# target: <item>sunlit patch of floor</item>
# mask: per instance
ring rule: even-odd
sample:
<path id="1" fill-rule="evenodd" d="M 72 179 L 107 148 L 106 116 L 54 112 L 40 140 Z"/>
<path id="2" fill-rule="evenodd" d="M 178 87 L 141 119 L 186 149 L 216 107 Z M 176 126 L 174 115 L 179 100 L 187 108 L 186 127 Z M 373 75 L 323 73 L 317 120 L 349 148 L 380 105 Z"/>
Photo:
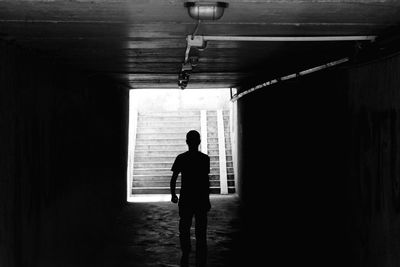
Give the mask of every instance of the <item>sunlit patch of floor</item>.
<path id="1" fill-rule="evenodd" d="M 128 198 L 128 202 L 135 203 L 143 203 L 162 202 L 167 202 L 171 200 L 171 196 L 168 194 L 136 194 L 138 195 L 129 196 Z"/>

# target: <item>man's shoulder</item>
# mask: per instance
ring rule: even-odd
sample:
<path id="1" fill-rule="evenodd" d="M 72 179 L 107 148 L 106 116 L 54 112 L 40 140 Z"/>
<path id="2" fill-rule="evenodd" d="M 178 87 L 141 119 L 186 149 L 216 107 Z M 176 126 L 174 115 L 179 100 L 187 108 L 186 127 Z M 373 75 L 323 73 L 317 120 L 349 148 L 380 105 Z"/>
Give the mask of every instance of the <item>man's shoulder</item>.
<path id="1" fill-rule="evenodd" d="M 204 159 L 209 159 L 209 156 L 207 154 L 200 152 L 202 151 L 197 151 L 197 154 L 193 154 L 193 152 L 187 151 L 185 152 L 184 152 L 178 155 L 177 158 L 180 157 L 178 158 L 192 157 L 194 155 L 198 156 Z"/>
<path id="2" fill-rule="evenodd" d="M 178 156 L 182 157 L 187 156 L 191 153 L 188 153 L 191 151 L 186 151 L 178 155 Z"/>
<path id="3" fill-rule="evenodd" d="M 187 152 L 184 152 L 179 154 L 175 157 L 178 159 L 178 158 L 182 158 L 185 157 Z"/>
<path id="4" fill-rule="evenodd" d="M 201 156 L 202 157 L 207 159 L 210 157 L 208 155 L 202 152 L 199 152 Z"/>

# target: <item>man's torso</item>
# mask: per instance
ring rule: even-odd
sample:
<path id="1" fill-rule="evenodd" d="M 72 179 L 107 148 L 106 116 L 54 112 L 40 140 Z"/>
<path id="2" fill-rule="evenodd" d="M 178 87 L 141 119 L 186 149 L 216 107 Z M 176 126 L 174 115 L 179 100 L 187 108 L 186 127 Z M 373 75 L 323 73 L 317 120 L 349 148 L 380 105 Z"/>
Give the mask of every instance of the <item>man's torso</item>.
<path id="1" fill-rule="evenodd" d="M 198 151 L 187 151 L 187 152 L 180 154 L 176 159 L 172 168 L 172 171 L 176 171 L 181 173 L 181 183 L 180 200 L 180 204 L 187 204 L 206 205 L 209 200 L 209 183 L 210 161 L 209 156 Z"/>

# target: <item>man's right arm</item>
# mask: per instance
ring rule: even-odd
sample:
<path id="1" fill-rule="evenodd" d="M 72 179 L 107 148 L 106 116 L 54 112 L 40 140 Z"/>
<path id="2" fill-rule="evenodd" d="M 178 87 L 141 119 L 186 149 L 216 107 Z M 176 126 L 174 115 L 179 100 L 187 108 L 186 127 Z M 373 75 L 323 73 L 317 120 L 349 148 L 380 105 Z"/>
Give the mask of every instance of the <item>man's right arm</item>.
<path id="1" fill-rule="evenodd" d="M 175 192 L 176 188 L 176 183 L 179 172 L 174 171 L 171 178 L 170 185 L 171 198 L 171 202 L 176 203 L 178 202 L 178 198 Z"/>

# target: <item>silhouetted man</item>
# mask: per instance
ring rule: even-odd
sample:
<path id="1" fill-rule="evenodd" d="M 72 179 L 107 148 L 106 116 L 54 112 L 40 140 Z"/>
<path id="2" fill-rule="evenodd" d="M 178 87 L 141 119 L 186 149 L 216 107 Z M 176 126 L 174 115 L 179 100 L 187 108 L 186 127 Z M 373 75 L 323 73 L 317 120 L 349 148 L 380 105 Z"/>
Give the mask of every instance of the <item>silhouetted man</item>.
<path id="1" fill-rule="evenodd" d="M 185 267 L 189 266 L 189 256 L 191 249 L 190 229 L 192 224 L 192 218 L 195 217 L 196 254 L 196 267 L 203 267 L 206 265 L 207 253 L 207 239 L 206 235 L 207 227 L 207 213 L 211 207 L 209 197 L 209 184 L 210 160 L 209 156 L 198 151 L 198 147 L 200 143 L 200 134 L 196 131 L 192 130 L 187 133 L 186 140 L 189 150 L 177 156 L 172 167 L 173 174 L 170 182 L 171 200 L 174 203 L 178 203 L 178 198 L 175 192 L 177 176 L 181 173 L 181 188 L 179 202 L 179 213 L 180 219 L 179 223 L 180 243 L 182 252 L 181 263 L 181 267 Z"/>

